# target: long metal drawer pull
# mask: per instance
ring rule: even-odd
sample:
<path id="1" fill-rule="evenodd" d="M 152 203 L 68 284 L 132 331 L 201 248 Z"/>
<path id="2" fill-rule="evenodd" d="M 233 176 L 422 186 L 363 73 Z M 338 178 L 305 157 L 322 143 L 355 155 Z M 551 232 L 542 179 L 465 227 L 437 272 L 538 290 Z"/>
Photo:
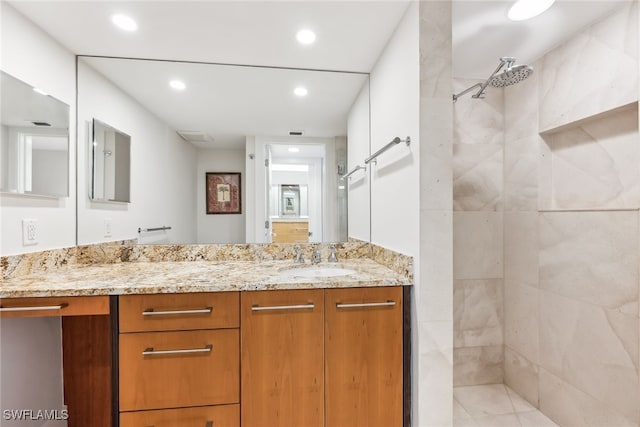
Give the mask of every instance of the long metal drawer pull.
<path id="1" fill-rule="evenodd" d="M 198 314 L 211 313 L 214 307 L 207 307 L 203 309 L 179 310 L 155 311 L 152 309 L 148 309 L 142 312 L 143 317 L 144 316 L 169 315 L 186 314 Z"/>
<path id="2" fill-rule="evenodd" d="M 56 310 L 60 310 L 68 306 L 67 302 L 59 305 L 51 306 L 34 306 L 12 307 L 0 307 L 0 312 L 10 312 L 31 311 L 40 311 L 49 310 L 51 311 Z"/>
<path id="3" fill-rule="evenodd" d="M 308 309 L 312 309 L 316 306 L 312 303 L 308 303 L 310 304 L 293 305 L 271 306 L 261 306 L 255 305 L 251 307 L 252 311 L 256 311 L 279 310 L 295 310 Z"/>
<path id="4" fill-rule="evenodd" d="M 154 347 L 147 348 L 141 353 L 145 356 L 150 355 L 166 355 L 177 354 L 200 353 L 208 353 L 212 351 L 213 346 L 209 344 L 204 348 L 191 349 L 169 350 L 154 350 Z"/>
<path id="5" fill-rule="evenodd" d="M 397 302 L 393 301 L 387 301 L 385 302 L 362 303 L 354 303 L 350 304 L 344 303 L 337 303 L 336 306 L 338 309 L 341 308 L 355 308 L 372 307 L 376 307 L 395 306 Z"/>

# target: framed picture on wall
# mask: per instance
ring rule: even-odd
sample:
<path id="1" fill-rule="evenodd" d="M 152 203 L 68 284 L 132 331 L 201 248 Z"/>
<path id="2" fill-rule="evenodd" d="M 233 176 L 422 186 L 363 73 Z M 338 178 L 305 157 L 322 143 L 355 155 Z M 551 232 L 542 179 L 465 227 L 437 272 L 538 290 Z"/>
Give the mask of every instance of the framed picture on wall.
<path id="1" fill-rule="evenodd" d="M 241 173 L 227 172 L 206 172 L 206 214 L 241 214 Z"/>

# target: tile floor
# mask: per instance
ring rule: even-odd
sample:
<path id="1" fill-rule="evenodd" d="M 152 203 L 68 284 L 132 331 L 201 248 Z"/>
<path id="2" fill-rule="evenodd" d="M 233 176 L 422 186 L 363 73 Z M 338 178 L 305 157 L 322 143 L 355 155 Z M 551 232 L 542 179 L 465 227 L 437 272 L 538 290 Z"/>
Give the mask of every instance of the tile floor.
<path id="1" fill-rule="evenodd" d="M 507 386 L 502 384 L 454 387 L 453 427 L 552 427 L 557 425 Z"/>

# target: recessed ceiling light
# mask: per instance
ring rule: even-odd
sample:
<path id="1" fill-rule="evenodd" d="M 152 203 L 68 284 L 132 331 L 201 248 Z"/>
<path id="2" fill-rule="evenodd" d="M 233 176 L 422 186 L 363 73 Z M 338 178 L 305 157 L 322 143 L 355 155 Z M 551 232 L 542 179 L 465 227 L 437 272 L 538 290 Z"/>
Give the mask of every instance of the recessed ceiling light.
<path id="1" fill-rule="evenodd" d="M 288 150 L 289 152 L 296 153 L 300 151 L 300 149 L 296 147 L 289 147 Z"/>
<path id="2" fill-rule="evenodd" d="M 35 87 L 33 89 L 34 93 L 35 92 L 45 96 L 48 96 L 48 93 L 39 88 Z"/>
<path id="3" fill-rule="evenodd" d="M 177 90 L 182 90 L 186 89 L 186 84 L 183 82 L 179 80 L 172 80 L 169 82 L 169 86 L 174 89 Z"/>
<path id="4" fill-rule="evenodd" d="M 126 15 L 120 14 L 114 14 L 111 18 L 113 24 L 119 28 L 125 31 L 131 32 L 136 31 L 138 27 L 136 21 L 132 18 Z"/>
<path id="5" fill-rule="evenodd" d="M 303 97 L 307 95 L 308 94 L 308 90 L 306 88 L 302 87 L 296 87 L 294 90 L 294 94 L 299 97 Z"/>
<path id="6" fill-rule="evenodd" d="M 514 21 L 520 21 L 532 18 L 541 14 L 551 7 L 554 4 L 555 0 L 518 0 L 510 9 L 508 13 L 508 18 Z"/>
<path id="7" fill-rule="evenodd" d="M 313 31 L 306 29 L 301 29 L 303 30 L 298 31 L 296 35 L 297 40 L 300 44 L 307 45 L 311 44 L 315 41 L 316 37 L 315 33 Z"/>

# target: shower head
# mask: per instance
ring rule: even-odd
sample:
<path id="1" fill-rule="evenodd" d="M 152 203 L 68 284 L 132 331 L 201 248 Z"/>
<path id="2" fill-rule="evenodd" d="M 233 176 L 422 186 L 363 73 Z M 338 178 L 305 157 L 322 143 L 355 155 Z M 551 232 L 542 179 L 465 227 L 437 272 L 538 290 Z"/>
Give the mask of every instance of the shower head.
<path id="1" fill-rule="evenodd" d="M 493 87 L 499 88 L 509 86 L 520 82 L 524 80 L 530 76 L 533 71 L 532 67 L 525 65 L 517 65 L 509 68 L 503 72 L 494 76 L 489 79 L 488 83 Z"/>
<path id="2" fill-rule="evenodd" d="M 525 65 L 520 65 L 514 66 L 515 58 L 511 57 L 502 57 L 500 60 L 500 64 L 484 83 L 478 83 L 453 96 L 454 103 L 461 96 L 479 87 L 479 90 L 471 98 L 484 98 L 486 86 L 490 85 L 497 88 L 509 86 L 520 82 L 529 77 L 533 71 L 532 67 Z M 499 74 L 498 73 L 499 71 L 506 66 L 506 70 Z"/>

